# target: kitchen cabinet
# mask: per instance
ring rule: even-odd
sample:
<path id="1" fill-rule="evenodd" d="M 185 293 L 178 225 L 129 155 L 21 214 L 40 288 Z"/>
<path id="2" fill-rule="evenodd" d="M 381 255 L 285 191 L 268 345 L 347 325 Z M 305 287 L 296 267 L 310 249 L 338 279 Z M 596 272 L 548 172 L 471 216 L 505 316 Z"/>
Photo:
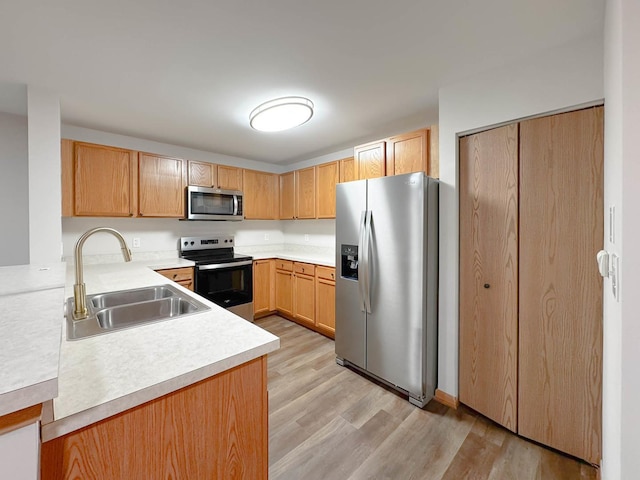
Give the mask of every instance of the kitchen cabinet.
<path id="1" fill-rule="evenodd" d="M 203 162 L 188 161 L 188 185 L 216 188 L 227 190 L 235 190 L 242 191 L 242 169 L 240 168 Z"/>
<path id="2" fill-rule="evenodd" d="M 74 170 L 73 166 L 74 162 L 74 141 L 67 139 L 61 139 L 61 195 L 62 199 L 61 214 L 64 217 L 70 217 L 74 215 Z"/>
<path id="3" fill-rule="evenodd" d="M 275 305 L 277 311 L 289 317 L 293 317 L 293 262 L 285 260 L 276 259 L 275 280 Z"/>
<path id="4" fill-rule="evenodd" d="M 358 180 L 358 175 L 356 162 L 354 157 L 350 157 L 340 160 L 339 161 L 339 182 L 342 183 L 351 181 Z"/>
<path id="5" fill-rule="evenodd" d="M 139 153 L 139 189 L 138 193 L 139 215 L 146 217 L 167 217 L 184 218 L 184 208 L 186 180 L 184 173 L 184 160 L 143 153 Z"/>
<path id="6" fill-rule="evenodd" d="M 358 179 L 366 179 L 382 177 L 386 176 L 386 146 L 385 141 L 378 141 L 354 147 L 354 155 L 358 177 Z"/>
<path id="7" fill-rule="evenodd" d="M 306 263 L 294 262 L 293 289 L 293 319 L 298 322 L 306 326 L 314 328 L 315 324 L 315 265 Z"/>
<path id="8" fill-rule="evenodd" d="M 295 219 L 295 170 L 281 175 L 280 174 L 279 181 L 280 190 L 279 203 L 279 219 Z"/>
<path id="9" fill-rule="evenodd" d="M 40 462 L 39 456 L 40 452 L 40 432 L 41 404 L 0 416 L 0 478 L 7 479 L 28 479 L 37 480 Z"/>
<path id="10" fill-rule="evenodd" d="M 429 129 L 422 129 L 416 131 L 391 137 L 386 140 L 386 175 L 396 175 L 417 172 L 428 172 L 430 148 L 429 135 Z"/>
<path id="11" fill-rule="evenodd" d="M 182 268 L 160 269 L 155 271 L 160 274 L 173 281 L 181 285 L 189 290 L 194 291 L 194 271 L 193 267 L 180 267 Z"/>
<path id="12" fill-rule="evenodd" d="M 232 190 L 243 191 L 243 170 L 240 168 L 223 165 L 217 165 L 217 184 L 218 188 L 226 190 Z"/>
<path id="13" fill-rule="evenodd" d="M 215 164 L 202 162 L 190 161 L 188 163 L 188 184 L 192 186 L 213 187 L 217 187 L 217 169 Z"/>
<path id="14" fill-rule="evenodd" d="M 331 162 L 316 166 L 317 179 L 316 180 L 316 218 L 335 218 L 336 214 L 335 202 L 336 200 L 336 185 L 339 181 L 339 162 Z"/>
<path id="15" fill-rule="evenodd" d="M 278 219 L 279 207 L 279 175 L 263 172 L 245 169 L 243 172 L 244 197 L 243 195 L 244 213 L 245 219 Z"/>
<path id="16" fill-rule="evenodd" d="M 311 219 L 316 218 L 316 171 L 315 166 L 295 171 L 295 217 L 301 219 Z"/>
<path id="17" fill-rule="evenodd" d="M 270 314 L 276 310 L 275 301 L 275 267 L 276 261 L 273 259 L 265 259 L 263 260 L 255 260 L 253 263 L 253 296 L 254 318 Z"/>
<path id="18" fill-rule="evenodd" d="M 460 401 L 521 435 L 597 465 L 601 457 L 602 347 L 602 282 L 594 257 L 603 246 L 603 106 L 529 120 L 460 138 Z"/>
<path id="19" fill-rule="evenodd" d="M 317 330 L 331 338 L 335 338 L 335 268 L 320 266 L 316 266 L 316 302 L 315 325 Z"/>
<path id="20" fill-rule="evenodd" d="M 266 480 L 268 476 L 268 418 L 267 359 L 266 355 L 81 429 L 42 444 L 41 480 L 72 478 L 111 480 L 122 479 L 162 479 L 169 478 L 198 479 L 213 478 L 222 479 L 241 478 Z"/>
<path id="21" fill-rule="evenodd" d="M 73 192 L 73 216 L 95 216 L 124 217 L 133 216 L 137 210 L 136 198 L 137 188 L 137 153 L 133 151 L 111 147 L 78 142 L 74 142 L 73 151 L 73 185 L 62 188 L 67 191 L 71 188 Z M 65 144 L 67 150 L 71 147 Z"/>

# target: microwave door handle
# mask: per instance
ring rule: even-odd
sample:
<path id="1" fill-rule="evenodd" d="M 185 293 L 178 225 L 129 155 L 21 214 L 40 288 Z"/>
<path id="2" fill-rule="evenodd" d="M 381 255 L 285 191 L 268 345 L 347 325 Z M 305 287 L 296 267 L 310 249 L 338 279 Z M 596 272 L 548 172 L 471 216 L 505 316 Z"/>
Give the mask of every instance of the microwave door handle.
<path id="1" fill-rule="evenodd" d="M 238 215 L 238 197 L 237 195 L 233 195 L 233 215 Z"/>

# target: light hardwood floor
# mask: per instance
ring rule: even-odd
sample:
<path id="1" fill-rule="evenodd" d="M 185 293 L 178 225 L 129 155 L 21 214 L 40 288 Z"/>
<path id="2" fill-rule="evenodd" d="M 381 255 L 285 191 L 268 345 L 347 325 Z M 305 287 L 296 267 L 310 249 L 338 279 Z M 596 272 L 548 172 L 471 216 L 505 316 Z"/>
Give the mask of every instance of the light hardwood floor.
<path id="1" fill-rule="evenodd" d="M 597 479 L 597 472 L 595 468 L 521 438 L 463 406 L 454 411 L 432 400 L 423 411 L 411 405 L 406 399 L 350 370 L 335 364 L 334 341 L 277 316 L 268 316 L 255 323 L 280 337 L 281 348 L 268 356 L 269 394 L 269 479 L 274 480 L 437 479 L 455 480 L 468 479 Z"/>

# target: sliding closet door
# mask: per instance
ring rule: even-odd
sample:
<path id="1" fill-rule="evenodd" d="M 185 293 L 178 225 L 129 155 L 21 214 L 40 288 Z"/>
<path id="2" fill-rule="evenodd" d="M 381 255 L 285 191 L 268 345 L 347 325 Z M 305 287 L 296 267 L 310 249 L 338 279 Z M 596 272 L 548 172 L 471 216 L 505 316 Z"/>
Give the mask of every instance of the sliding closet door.
<path id="1" fill-rule="evenodd" d="M 462 138 L 459 143 L 460 223 L 460 354 L 459 397 L 460 401 L 511 430 L 516 432 L 518 333 L 518 142 L 518 125 L 514 124 Z"/>
<path id="2" fill-rule="evenodd" d="M 518 431 L 521 435 L 593 463 L 599 463 L 601 455 L 602 329 L 602 279 L 597 271 L 595 255 L 603 246 L 603 108 L 599 107 L 525 121 L 520 123 L 520 284 L 519 307 L 519 395 Z"/>

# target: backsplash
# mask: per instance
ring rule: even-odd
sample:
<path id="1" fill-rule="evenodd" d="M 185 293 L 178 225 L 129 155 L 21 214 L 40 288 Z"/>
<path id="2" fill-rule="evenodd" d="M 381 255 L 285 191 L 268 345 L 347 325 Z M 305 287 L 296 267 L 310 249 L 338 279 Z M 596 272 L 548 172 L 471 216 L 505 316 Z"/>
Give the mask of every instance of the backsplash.
<path id="1" fill-rule="evenodd" d="M 301 248 L 305 251 L 318 251 L 318 253 L 333 251 L 335 240 L 335 220 L 308 220 L 278 221 L 246 220 L 238 222 L 230 222 L 180 221 L 176 219 L 68 217 L 62 219 L 63 256 L 66 261 L 73 262 L 74 247 L 78 238 L 89 229 L 100 226 L 106 226 L 114 228 L 123 234 L 132 252 L 134 260 L 151 260 L 165 258 L 174 258 L 178 256 L 178 241 L 180 236 L 201 236 L 221 234 L 234 235 L 237 247 L 268 250 Z M 88 263 L 106 263 L 117 262 L 122 260 L 119 244 L 112 236 L 99 233 L 87 240 L 83 248 L 83 255 Z M 140 247 L 133 248 L 133 238 L 139 238 Z"/>

